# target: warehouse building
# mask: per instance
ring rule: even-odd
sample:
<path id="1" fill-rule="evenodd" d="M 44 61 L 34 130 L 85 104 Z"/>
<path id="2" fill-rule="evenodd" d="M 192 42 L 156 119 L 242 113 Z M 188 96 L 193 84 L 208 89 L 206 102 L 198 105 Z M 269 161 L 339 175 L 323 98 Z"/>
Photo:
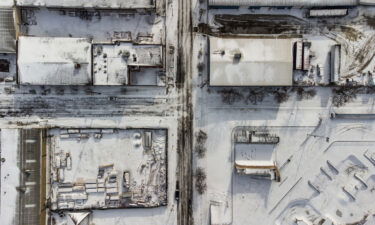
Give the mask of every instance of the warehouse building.
<path id="1" fill-rule="evenodd" d="M 18 78 L 20 84 L 43 85 L 86 85 L 92 83 L 91 68 L 91 44 L 88 39 L 80 38 L 58 38 L 36 37 L 26 37 L 24 36 L 19 38 L 18 51 Z"/>
<path id="2" fill-rule="evenodd" d="M 16 34 L 14 20 L 14 16 L 13 9 L 9 8 L 1 8 L 0 6 L 0 53 L 15 53 L 16 51 L 16 43 L 15 39 Z"/>
<path id="3" fill-rule="evenodd" d="M 163 47 L 160 45 L 138 45 L 128 42 L 121 42 L 114 44 L 92 44 L 90 40 L 85 38 L 67 38 L 33 37 L 22 36 L 19 38 L 18 51 L 18 78 L 19 84 L 28 85 L 125 85 L 148 86 L 165 86 L 165 74 L 163 71 L 164 64 L 163 55 Z"/>
<path id="4" fill-rule="evenodd" d="M 293 51 L 291 39 L 253 39 L 239 38 L 233 39 L 210 37 L 210 67 L 210 86 L 292 86 L 293 82 Z"/>
<path id="5" fill-rule="evenodd" d="M 17 6 L 28 7 L 40 7 L 63 8 L 86 8 L 107 9 L 148 9 L 155 8 L 155 0 L 62 0 L 16 0 Z"/>
<path id="6" fill-rule="evenodd" d="M 209 0 L 209 6 L 242 6 L 263 7 L 261 6 L 268 7 L 276 7 L 280 6 L 291 7 L 295 6 L 296 7 L 316 7 L 339 6 L 347 6 L 368 5 L 374 5 L 375 1 L 371 0 Z"/>
<path id="7" fill-rule="evenodd" d="M 95 44 L 93 47 L 93 85 L 130 85 L 153 86 L 160 85 L 158 86 L 163 86 L 163 81 L 164 74 L 160 72 L 163 66 L 163 62 L 162 45 L 137 45 L 127 42 L 122 42 L 117 44 Z"/>

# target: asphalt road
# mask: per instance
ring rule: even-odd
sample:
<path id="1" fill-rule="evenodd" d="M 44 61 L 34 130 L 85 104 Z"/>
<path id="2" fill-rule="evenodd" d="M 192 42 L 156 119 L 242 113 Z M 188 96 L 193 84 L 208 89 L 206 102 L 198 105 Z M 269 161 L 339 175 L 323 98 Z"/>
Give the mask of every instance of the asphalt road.
<path id="1" fill-rule="evenodd" d="M 175 106 L 171 105 L 169 99 L 165 94 L 165 88 L 155 87 L 126 88 L 105 86 L 103 87 L 70 86 L 8 86 L 0 85 L 0 96 L 2 100 L 0 103 L 0 117 L 18 117 L 31 115 L 49 117 L 74 117 L 93 116 L 97 117 L 101 116 L 105 117 L 112 116 L 134 115 L 157 116 L 167 116 L 173 113 Z"/>
<path id="2" fill-rule="evenodd" d="M 178 141 L 178 163 L 179 167 L 178 172 L 178 177 L 180 189 L 180 195 L 178 207 L 178 216 L 177 220 L 179 225 L 193 225 L 192 210 L 192 199 L 193 195 L 192 188 L 192 154 L 193 132 L 192 127 L 193 123 L 192 94 L 192 85 L 191 81 L 192 75 L 191 68 L 192 54 L 192 27 L 191 0 L 179 0 L 178 27 L 178 61 L 177 86 L 179 93 L 179 104 L 182 105 L 180 113 Z"/>

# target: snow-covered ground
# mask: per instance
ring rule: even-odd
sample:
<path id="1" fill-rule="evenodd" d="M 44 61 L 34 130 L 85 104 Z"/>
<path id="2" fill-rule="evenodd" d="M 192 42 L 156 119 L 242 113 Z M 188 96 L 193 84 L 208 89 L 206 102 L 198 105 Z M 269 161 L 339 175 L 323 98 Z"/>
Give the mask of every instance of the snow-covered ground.
<path id="1" fill-rule="evenodd" d="M 373 146 L 375 139 L 373 132 L 375 124 L 371 116 L 375 113 L 373 94 L 359 94 L 346 104 L 338 108 L 333 104 L 334 96 L 331 88 L 315 88 L 313 96 L 300 98 L 298 92 L 290 90 L 290 94 L 285 101 L 278 102 L 276 98 L 281 89 L 224 87 L 208 87 L 208 51 L 206 35 L 195 33 L 194 38 L 193 76 L 194 132 L 198 138 L 199 131 L 207 133 L 207 139 L 204 144 L 205 155 L 195 152 L 193 172 L 197 174 L 202 169 L 205 173 L 205 192 L 200 193 L 201 181 L 194 177 L 194 189 L 193 212 L 195 224 L 229 224 L 238 225 L 247 224 L 251 225 L 260 224 L 264 225 L 305 224 L 352 224 L 358 222 L 372 224 L 375 207 L 370 203 L 373 196 L 375 165 L 365 156 L 373 157 Z M 257 157 L 274 160 L 280 170 L 281 182 L 251 178 L 247 175 L 237 174 L 234 167 L 235 153 L 233 139 L 233 131 L 238 127 L 247 127 L 251 129 L 266 129 L 280 137 L 280 143 L 276 144 L 272 150 L 272 156 L 261 154 Z M 245 8 L 235 9 L 214 9 L 199 20 L 199 12 L 206 8 L 197 1 L 193 1 L 193 8 L 195 13 L 194 24 L 211 23 L 214 14 L 288 14 L 303 18 L 303 10 L 271 9 L 250 10 Z M 337 42 L 318 32 L 303 36 L 311 43 L 311 50 L 316 53 L 310 64 L 327 64 L 329 59 L 328 54 L 332 44 Z M 371 37 L 373 30 L 365 23 L 361 25 L 356 24 L 352 27 L 361 28 L 364 33 L 363 40 Z M 257 151 L 249 145 L 242 150 L 255 157 Z M 353 115 L 348 117 L 330 117 L 333 112 Z M 374 13 L 374 8 L 366 9 L 358 8 L 360 13 Z M 193 149 L 197 149 L 198 142 L 197 138 Z M 197 64 L 204 64 L 203 69 L 199 68 Z M 351 11 L 349 18 L 357 14 Z M 330 70 L 324 66 L 325 73 Z"/>
<path id="2" fill-rule="evenodd" d="M 331 88 L 317 87 L 307 96 L 300 93 L 298 89 L 287 89 L 287 98 L 283 99 L 278 95 L 284 89 L 224 88 L 207 87 L 208 81 L 207 36 L 194 32 L 192 96 L 194 113 L 193 131 L 197 138 L 200 131 L 208 135 L 201 144 L 202 155 L 194 152 L 193 168 L 194 178 L 193 212 L 194 224 L 227 224 L 240 225 L 328 224 L 332 222 L 339 224 L 367 221 L 368 225 L 373 224 L 375 209 L 372 203 L 375 167 L 370 160 L 374 153 L 372 146 L 375 141 L 373 115 L 375 111 L 373 94 L 356 93 L 349 102 L 338 108 L 333 103 L 334 95 Z M 5 143 L 18 143 L 16 132 L 16 128 L 91 128 L 126 129 L 161 128 L 168 129 L 167 145 L 168 189 L 167 206 L 144 209 L 127 209 L 93 210 L 89 218 L 90 222 L 97 225 L 117 224 L 122 225 L 177 225 L 177 203 L 175 199 L 177 162 L 179 108 L 175 85 L 178 51 L 177 46 L 177 1 L 166 1 L 166 18 L 150 13 L 141 14 L 112 12 L 92 12 L 65 10 L 29 9 L 24 12 L 29 25 L 24 25 L 22 31 L 27 36 L 53 36 L 93 38 L 94 42 L 108 42 L 116 39 L 129 40 L 128 30 L 132 32 L 131 40 L 136 41 L 141 37 L 141 41 L 150 40 L 154 44 L 165 44 L 166 75 L 167 91 L 161 88 L 125 87 L 32 87 L 1 85 L 0 90 L 2 116 L 0 120 L 1 136 L 8 133 Z M 281 141 L 265 154 L 259 154 L 260 158 L 275 162 L 280 170 L 281 181 L 259 180 L 234 172 L 234 147 L 232 138 L 233 130 L 239 126 L 253 128 L 266 128 L 279 136 Z M 353 19 L 351 26 L 361 33 L 345 28 L 348 37 L 341 37 L 346 32 L 327 29 L 339 37 L 334 39 L 314 29 L 302 37 L 311 42 L 311 50 L 316 53 L 311 65 L 323 64 L 326 73 L 330 47 L 340 39 L 353 54 L 354 47 L 364 46 L 374 32 L 363 14 L 354 20 L 359 12 L 373 17 L 375 11 L 359 8 L 350 10 L 350 15 L 345 19 L 332 19 L 329 23 L 342 25 Z M 296 9 L 253 9 L 241 8 L 237 10 L 220 9 L 209 11 L 218 14 L 286 14 L 303 18 L 306 10 Z M 208 8 L 197 0 L 193 0 L 193 27 L 201 23 L 212 23 L 213 14 L 206 14 Z M 1 219 L 3 217 L 3 170 L 6 166 L 8 159 L 2 165 L 1 180 Z M 68 217 L 67 213 L 61 216 L 52 214 L 57 225 L 64 225 Z M 10 225 L 17 212 L 13 209 L 5 208 L 9 213 L 5 225 Z M 5 154 L 13 163 L 11 169 L 16 170 L 17 156 L 15 152 Z M 343 58 L 345 65 L 358 65 L 356 58 Z M 96 170 L 88 171 L 76 168 L 77 173 L 82 172 L 94 177 Z M 16 179 L 9 183 L 12 189 L 17 186 Z M 371 71 L 372 61 L 363 71 Z M 1 142 L 2 158 L 4 154 L 3 137 Z M 246 155 L 247 147 L 243 145 L 242 153 Z M 371 56 L 371 50 L 362 57 Z M 124 144 L 120 140 L 115 146 Z M 75 179 L 82 175 L 74 174 Z"/>
<path id="3" fill-rule="evenodd" d="M 116 128 L 120 129 L 135 128 L 151 128 L 160 127 L 168 129 L 168 194 L 168 199 L 167 206 L 147 209 L 134 209 L 108 210 L 104 211 L 100 210 L 96 211 L 94 210 L 90 218 L 90 221 L 96 224 L 102 225 L 111 224 L 136 224 L 155 225 L 153 224 L 168 225 L 172 225 L 176 224 L 176 202 L 174 196 L 175 186 L 176 180 L 175 173 L 177 165 L 176 145 L 177 139 L 177 125 L 175 116 L 165 117 L 138 117 L 134 116 L 132 117 L 91 118 L 88 117 L 84 118 L 45 118 L 43 119 L 35 117 L 14 119 L 7 118 L 13 121 L 23 121 L 30 124 L 30 126 L 21 125 L 21 127 L 37 128 L 54 127 L 66 127 L 103 128 Z M 2 127 L 14 127 L 9 121 L 1 120 L 0 125 Z M 6 138 L 11 143 L 17 143 L 17 140 Z M 15 215 L 9 214 L 10 218 Z M 61 220 L 59 224 L 64 224 Z M 13 152 L 17 153 L 16 148 Z M 15 169 L 14 164 L 12 168 Z M 17 127 L 16 123 L 13 124 Z M 17 175 L 17 181 L 19 178 Z M 11 223 L 6 223 L 10 225 Z"/>
<path id="4" fill-rule="evenodd" d="M 100 13 L 101 19 L 90 13 L 86 14 L 80 10 L 66 10 L 66 15 L 60 10 L 34 9 L 24 15 L 30 22 L 26 29 L 21 29 L 27 35 L 45 37 L 74 37 L 93 38 L 93 42 L 107 42 L 115 40 L 129 41 L 129 30 L 132 34 L 130 40 L 139 43 L 165 44 L 166 76 L 167 89 L 158 87 L 78 87 L 14 86 L 1 84 L 0 91 L 3 112 L 10 112 L 13 107 L 29 108 L 39 107 L 42 113 L 13 114 L 0 118 L 0 125 L 1 129 L 18 128 L 49 128 L 53 127 L 66 128 L 110 128 L 125 129 L 162 128 L 168 130 L 167 145 L 168 190 L 166 206 L 144 209 L 128 209 L 94 210 L 90 216 L 90 223 L 98 225 L 116 224 L 131 225 L 177 225 L 177 203 L 175 196 L 177 161 L 177 122 L 178 116 L 176 106 L 175 76 L 177 67 L 177 51 L 173 51 L 177 46 L 177 21 L 176 17 L 178 13 L 177 1 L 167 1 L 166 6 L 166 15 L 157 16 L 150 12 L 113 12 L 105 11 Z M 151 82 L 141 77 L 135 81 L 146 85 Z M 61 218 L 55 214 L 57 224 L 62 225 L 66 217 Z M 90 105 L 84 110 L 86 104 L 79 101 L 80 97 L 91 98 L 84 101 Z M 70 106 L 73 110 L 64 116 L 59 113 L 65 113 Z M 17 214 L 15 210 L 7 216 L 11 218 Z M 11 221 L 3 223 L 5 225 L 14 225 Z M 52 111 L 56 112 L 48 115 L 43 113 Z M 93 15 L 91 22 L 85 20 Z M 118 113 L 113 113 L 111 109 L 115 109 Z M 52 102 L 51 110 L 47 109 Z M 93 114 L 87 111 L 93 111 L 98 112 Z M 19 142 L 10 138 L 9 141 Z M 110 101 L 115 105 L 109 106 Z M 165 33 L 165 26 L 169 28 Z M 154 103 L 160 101 L 160 105 Z M 18 101 L 29 101 L 22 103 Z"/>
<path id="5" fill-rule="evenodd" d="M 375 166 L 363 155 L 367 149 L 370 156 L 375 139 L 373 133 L 375 122 L 371 119 L 330 119 L 330 113 L 333 109 L 341 112 L 362 114 L 375 112 L 371 104 L 363 105 L 362 100 L 370 98 L 373 103 L 371 96 L 365 96 L 338 110 L 331 106 L 330 90 L 320 89 L 316 97 L 310 100 L 297 101 L 294 96 L 288 101 L 279 105 L 271 98 L 257 105 L 246 105 L 242 102 L 229 105 L 221 103 L 221 98 L 216 98 L 205 89 L 198 89 L 196 94 L 207 98 L 196 98 L 200 105 L 196 109 L 195 131 L 202 130 L 207 133 L 206 156 L 202 158 L 195 157 L 195 168 L 200 167 L 206 171 L 207 191 L 201 195 L 195 192 L 194 211 L 194 217 L 197 224 L 208 224 L 210 219 L 210 206 L 219 204 L 223 208 L 223 222 L 227 224 L 257 224 L 260 220 L 264 225 L 279 224 L 293 224 L 295 218 L 303 220 L 308 224 L 314 224 L 310 221 L 316 217 L 303 214 L 305 210 L 314 209 L 316 214 L 317 222 L 322 219 L 329 220 L 339 224 L 344 224 L 359 221 L 365 216 L 375 214 L 375 209 L 368 199 L 374 198 L 371 190 L 374 186 L 373 177 L 375 173 Z M 280 169 L 281 177 L 281 182 L 254 179 L 247 176 L 237 174 L 234 169 L 234 151 L 232 139 L 232 131 L 239 126 L 244 126 L 266 128 L 272 133 L 280 137 L 280 142 L 273 150 L 273 158 Z M 358 168 L 357 175 L 364 180 L 368 188 L 354 177 L 354 172 L 348 174 L 344 171 L 351 167 Z M 327 163 L 328 159 L 340 172 L 336 175 Z M 320 189 L 321 194 L 317 194 L 315 190 L 309 185 L 309 181 Z M 321 166 L 332 177 L 332 181 L 320 171 Z M 300 213 L 293 209 L 296 204 L 304 209 Z M 342 188 L 353 194 L 356 200 L 352 199 Z"/>
<path id="6" fill-rule="evenodd" d="M 52 209 L 74 209 L 146 207 L 153 207 L 164 206 L 167 202 L 167 163 L 166 156 L 167 130 L 159 129 L 154 130 L 142 129 L 127 130 L 99 129 L 76 129 L 60 130 L 54 129 L 49 131 L 49 146 L 48 151 L 50 156 L 51 192 Z M 75 196 L 79 199 L 72 201 Z"/>
<path id="7" fill-rule="evenodd" d="M 18 192 L 16 188 L 20 185 L 20 180 L 19 157 L 18 159 L 19 151 L 18 145 L 19 139 L 19 129 L 1 129 L 0 134 L 0 153 L 1 162 L 0 176 L 1 174 L 0 189 L 1 193 L 0 198 L 0 209 L 1 211 L 0 216 L 1 220 L 1 224 L 7 225 L 16 224 L 17 219 L 16 218 L 18 207 Z"/>
<path id="8" fill-rule="evenodd" d="M 340 45 L 341 49 L 339 59 L 341 65 L 340 70 L 340 79 L 335 83 L 340 84 L 344 84 L 349 82 L 360 85 L 373 85 L 373 77 L 375 73 L 375 60 L 373 51 L 367 49 L 373 49 L 375 45 L 374 41 L 375 37 L 373 22 L 375 15 L 375 7 L 369 7 L 361 6 L 359 7 L 353 7 L 348 9 L 348 15 L 344 17 L 335 17 L 311 18 L 307 17 L 308 9 L 304 8 L 272 8 L 268 7 L 252 8 L 241 7 L 238 9 L 211 9 L 206 13 L 195 6 L 196 16 L 195 25 L 203 27 L 202 24 L 209 26 L 208 33 L 225 37 L 232 37 L 236 35 L 254 37 L 283 38 L 297 38 L 311 44 L 308 60 L 308 67 L 303 70 L 294 70 L 294 76 L 295 84 L 304 86 L 325 85 L 330 84 L 331 52 L 332 45 Z"/>

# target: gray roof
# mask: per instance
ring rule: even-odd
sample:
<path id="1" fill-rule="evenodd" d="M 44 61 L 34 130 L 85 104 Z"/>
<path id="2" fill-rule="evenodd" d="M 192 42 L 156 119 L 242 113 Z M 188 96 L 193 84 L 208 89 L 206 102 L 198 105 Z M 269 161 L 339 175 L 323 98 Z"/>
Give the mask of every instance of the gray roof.
<path id="1" fill-rule="evenodd" d="M 11 9 L 1 9 L 0 7 L 0 53 L 9 53 L 14 52 L 16 51 L 15 32 L 14 22 L 13 15 L 13 10 Z"/>

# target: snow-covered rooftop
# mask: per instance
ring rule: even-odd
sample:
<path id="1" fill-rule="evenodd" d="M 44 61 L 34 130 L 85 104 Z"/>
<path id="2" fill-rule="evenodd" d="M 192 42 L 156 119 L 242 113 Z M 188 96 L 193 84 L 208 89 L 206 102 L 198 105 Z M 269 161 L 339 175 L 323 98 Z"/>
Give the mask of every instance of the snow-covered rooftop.
<path id="1" fill-rule="evenodd" d="M 1 0 L 0 3 L 0 7 L 5 8 L 10 8 L 14 6 L 14 1 L 12 0 Z"/>
<path id="2" fill-rule="evenodd" d="M 14 52 L 16 51 L 15 32 L 14 22 L 13 15 L 13 9 L 11 9 L 1 8 L 1 4 L 0 6 L 0 52 L 5 53 Z"/>
<path id="3" fill-rule="evenodd" d="M 16 0 L 18 6 L 41 7 L 56 7 L 79 8 L 93 8 L 114 9 L 125 9 L 148 8 L 155 8 L 155 0 L 62 0 Z"/>
<path id="4" fill-rule="evenodd" d="M 92 79 L 91 70 L 91 44 L 88 39 L 80 38 L 58 38 L 36 37 L 20 37 L 18 47 L 18 59 L 19 81 L 21 84 L 44 85 L 83 85 L 90 84 Z"/>
<path id="5" fill-rule="evenodd" d="M 292 85 L 293 66 L 292 43 L 290 39 L 229 39 L 224 38 L 210 37 L 210 86 L 287 86 Z"/>
<path id="6" fill-rule="evenodd" d="M 134 45 L 130 43 L 124 43 L 124 42 L 118 45 L 95 45 L 93 53 L 94 73 L 94 85 L 124 85 L 129 84 L 129 79 L 128 81 L 130 71 L 129 67 L 162 67 L 162 46 L 158 45 Z"/>
<path id="7" fill-rule="evenodd" d="M 359 1 L 355 0 L 209 0 L 209 5 L 213 5 L 213 6 L 217 5 L 228 6 L 307 6 L 348 6 L 357 5 Z"/>

